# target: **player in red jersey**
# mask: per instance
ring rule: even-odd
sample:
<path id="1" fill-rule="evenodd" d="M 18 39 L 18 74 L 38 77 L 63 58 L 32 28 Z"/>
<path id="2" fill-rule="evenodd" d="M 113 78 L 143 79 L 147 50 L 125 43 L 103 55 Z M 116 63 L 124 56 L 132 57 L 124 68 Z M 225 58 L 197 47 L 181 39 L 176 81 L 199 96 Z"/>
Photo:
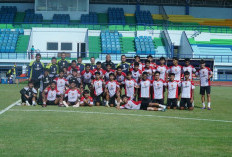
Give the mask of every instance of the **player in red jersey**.
<path id="1" fill-rule="evenodd" d="M 115 79 L 114 81 L 115 77 L 113 73 L 112 72 L 109 76 L 109 78 L 110 76 L 109 81 L 106 82 L 105 90 L 106 96 L 106 106 L 109 107 L 109 106 L 112 107 L 116 106 L 117 103 L 120 103 L 120 90 L 118 82 Z M 116 104 L 116 100 L 117 98 L 117 102 Z"/>
<path id="2" fill-rule="evenodd" d="M 63 77 L 64 73 L 65 72 L 61 71 L 59 73 L 59 77 L 55 78 L 54 80 L 56 83 L 56 87 L 57 89 L 60 93 L 62 96 L 64 94 L 66 90 L 66 86 L 68 86 L 69 85 L 68 80 Z"/>
<path id="3" fill-rule="evenodd" d="M 205 61 L 203 60 L 201 60 L 200 64 L 200 68 L 196 74 L 196 75 L 200 77 L 200 91 L 202 103 L 203 106 L 202 109 L 205 109 L 205 93 L 207 94 L 208 108 L 208 110 L 211 110 L 211 98 L 210 94 L 211 90 L 211 85 L 210 78 L 214 77 L 213 76 L 213 74 L 211 70 L 211 69 L 205 66 Z"/>
<path id="4" fill-rule="evenodd" d="M 182 110 L 184 110 L 186 106 L 185 105 L 187 102 L 187 106 L 189 110 L 193 110 L 193 105 L 192 107 L 194 92 L 195 87 L 193 82 L 190 79 L 190 73 L 189 71 L 185 71 L 184 74 L 185 79 L 178 85 L 181 87 L 182 91 L 181 97 L 180 108 Z"/>
<path id="5" fill-rule="evenodd" d="M 93 105 L 93 99 L 94 98 L 90 97 L 89 93 L 91 93 L 87 90 L 84 90 L 83 95 L 80 100 L 80 106 L 87 106 L 92 107 Z"/>
<path id="6" fill-rule="evenodd" d="M 99 106 L 104 104 L 102 103 L 104 99 L 103 95 L 104 91 L 103 89 L 105 88 L 105 83 L 103 79 L 101 79 L 100 72 L 95 72 L 95 78 L 92 82 L 92 89 L 94 92 L 94 102 L 96 106 Z"/>
<path id="7" fill-rule="evenodd" d="M 75 107 L 79 107 L 79 101 L 81 93 L 80 92 L 76 87 L 76 82 L 74 81 L 75 82 L 71 82 L 70 87 L 67 91 L 66 89 L 65 96 L 66 101 L 63 101 L 64 106 L 68 107 L 71 106 Z"/>
<path id="8" fill-rule="evenodd" d="M 54 82 L 51 82 L 50 86 L 45 89 L 42 94 L 43 100 L 43 107 L 46 107 L 48 105 L 57 105 L 60 101 L 60 105 L 58 106 L 62 106 L 62 98 L 60 97 L 60 93 L 56 88 L 56 82 L 52 81 Z"/>

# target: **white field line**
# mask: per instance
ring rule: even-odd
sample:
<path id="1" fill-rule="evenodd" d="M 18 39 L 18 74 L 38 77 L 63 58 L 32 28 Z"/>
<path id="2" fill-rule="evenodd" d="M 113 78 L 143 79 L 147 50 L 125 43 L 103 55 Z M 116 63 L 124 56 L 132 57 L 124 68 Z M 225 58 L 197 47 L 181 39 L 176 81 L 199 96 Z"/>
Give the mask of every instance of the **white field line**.
<path id="1" fill-rule="evenodd" d="M 192 118 L 179 117 L 169 116 L 150 115 L 136 114 L 117 113 L 113 113 L 99 112 L 80 111 L 76 111 L 62 110 L 22 110 L 16 109 L 12 109 L 8 111 L 25 112 L 53 112 L 70 113 L 79 113 L 90 114 L 94 114 L 111 115 L 115 115 L 126 116 L 130 116 L 147 117 L 154 117 L 163 118 L 176 119 L 187 120 L 204 121 L 215 122 L 219 122 L 232 123 L 232 121 L 228 120 L 218 120 L 208 119 Z"/>
<path id="2" fill-rule="evenodd" d="M 13 107 L 21 101 L 22 100 L 19 100 L 15 102 L 4 109 L 0 111 L 0 115 L 7 111 Z"/>

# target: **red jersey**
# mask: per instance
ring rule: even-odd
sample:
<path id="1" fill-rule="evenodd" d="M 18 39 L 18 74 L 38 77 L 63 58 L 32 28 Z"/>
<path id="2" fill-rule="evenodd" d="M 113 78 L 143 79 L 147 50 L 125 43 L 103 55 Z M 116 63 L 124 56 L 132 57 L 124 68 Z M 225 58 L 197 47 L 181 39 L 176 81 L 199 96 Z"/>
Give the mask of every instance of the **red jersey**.
<path id="1" fill-rule="evenodd" d="M 81 104 L 85 103 L 83 102 L 87 100 L 87 103 L 93 105 L 93 98 L 89 96 L 90 97 L 86 98 L 83 96 L 82 98 L 81 96 L 80 103 Z"/>
<path id="2" fill-rule="evenodd" d="M 65 93 L 65 97 L 69 98 L 68 99 L 68 102 L 76 102 L 80 96 L 81 94 L 79 90 L 77 89 L 68 89 Z"/>
<path id="3" fill-rule="evenodd" d="M 46 88 L 44 91 L 46 95 L 46 97 L 48 101 L 55 101 L 57 96 L 61 94 L 60 93 L 57 89 L 52 89 L 49 87 L 50 88 Z"/>

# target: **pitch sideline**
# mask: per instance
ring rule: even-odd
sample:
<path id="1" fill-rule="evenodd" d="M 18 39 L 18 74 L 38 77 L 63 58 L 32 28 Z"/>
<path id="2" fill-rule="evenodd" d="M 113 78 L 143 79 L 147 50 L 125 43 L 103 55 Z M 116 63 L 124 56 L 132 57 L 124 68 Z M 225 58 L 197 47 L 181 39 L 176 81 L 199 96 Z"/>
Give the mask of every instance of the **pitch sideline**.
<path id="1" fill-rule="evenodd" d="M 17 101 L 7 107 L 0 111 L 0 115 L 4 113 L 13 107 L 21 101 L 22 100 L 17 100 Z"/>
<path id="2" fill-rule="evenodd" d="M 208 119 L 192 118 L 179 117 L 169 116 L 165 116 L 151 115 L 135 114 L 116 113 L 97 112 L 81 111 L 76 111 L 60 110 L 23 110 L 15 109 L 11 109 L 8 111 L 21 112 L 54 112 L 73 113 L 77 113 L 94 114 L 111 115 L 129 116 L 133 116 L 146 117 L 152 117 L 163 118 L 176 119 L 189 120 L 202 121 L 217 122 L 232 123 L 232 121 L 228 120 L 218 120 Z"/>

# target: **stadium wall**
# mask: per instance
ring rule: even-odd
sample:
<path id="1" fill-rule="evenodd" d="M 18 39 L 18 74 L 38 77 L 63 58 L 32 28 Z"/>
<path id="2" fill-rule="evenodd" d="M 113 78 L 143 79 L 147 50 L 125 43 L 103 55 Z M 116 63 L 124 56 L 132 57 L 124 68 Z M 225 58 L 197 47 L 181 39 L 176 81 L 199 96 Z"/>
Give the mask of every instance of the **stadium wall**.
<path id="1" fill-rule="evenodd" d="M 191 15 L 197 18 L 209 18 L 228 19 L 232 19 L 232 9 L 230 8 L 223 8 L 205 7 L 190 7 L 190 15 Z M 106 13 L 108 8 L 111 7 L 119 7 L 124 9 L 125 13 L 132 13 L 134 14 L 136 6 L 134 5 L 123 5 L 103 4 L 90 4 L 89 7 L 89 11 L 91 12 Z M 28 9 L 34 9 L 34 4 L 32 3 L 0 3 L 0 7 L 3 6 L 17 6 L 19 12 L 23 12 Z M 168 15 L 169 14 L 184 15 L 185 13 L 185 7 L 183 6 L 164 6 L 165 9 Z M 141 5 L 141 10 L 151 10 L 149 11 L 153 14 L 158 14 L 159 12 L 159 7 L 157 6 L 145 5 Z"/>

